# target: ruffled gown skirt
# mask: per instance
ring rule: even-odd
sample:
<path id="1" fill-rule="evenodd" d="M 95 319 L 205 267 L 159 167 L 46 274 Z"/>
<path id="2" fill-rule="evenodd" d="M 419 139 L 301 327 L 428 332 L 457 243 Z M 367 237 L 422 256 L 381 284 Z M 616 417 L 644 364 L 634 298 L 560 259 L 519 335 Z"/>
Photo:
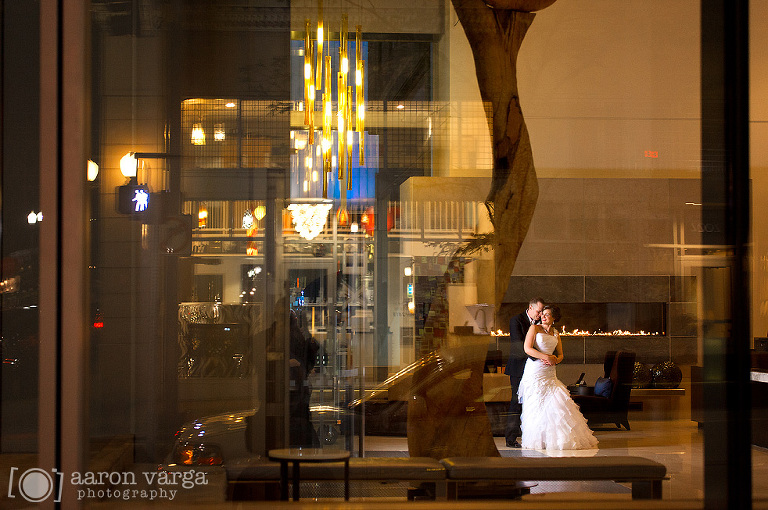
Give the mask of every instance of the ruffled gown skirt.
<path id="1" fill-rule="evenodd" d="M 522 432 L 521 443 L 523 448 L 545 450 L 571 450 L 596 448 L 598 443 L 576 403 L 572 400 L 566 387 L 556 376 L 555 367 L 546 365 L 540 361 L 528 358 L 518 392 L 519 399 L 522 404 L 521 425 Z"/>

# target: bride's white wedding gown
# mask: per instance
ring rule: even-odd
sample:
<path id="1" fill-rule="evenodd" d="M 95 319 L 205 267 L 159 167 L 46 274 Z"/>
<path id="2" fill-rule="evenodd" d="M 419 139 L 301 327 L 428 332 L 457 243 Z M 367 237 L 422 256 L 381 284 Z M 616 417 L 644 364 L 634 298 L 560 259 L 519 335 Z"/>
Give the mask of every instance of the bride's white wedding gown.
<path id="1" fill-rule="evenodd" d="M 541 361 L 528 358 L 518 390 L 518 396 L 522 404 L 521 423 L 522 434 L 521 443 L 523 448 L 534 449 L 561 450 L 587 449 L 596 448 L 598 442 L 564 384 L 557 378 L 555 366 L 546 365 Z M 557 337 L 538 331 L 534 341 L 534 347 L 542 353 L 552 354 L 557 346 Z"/>

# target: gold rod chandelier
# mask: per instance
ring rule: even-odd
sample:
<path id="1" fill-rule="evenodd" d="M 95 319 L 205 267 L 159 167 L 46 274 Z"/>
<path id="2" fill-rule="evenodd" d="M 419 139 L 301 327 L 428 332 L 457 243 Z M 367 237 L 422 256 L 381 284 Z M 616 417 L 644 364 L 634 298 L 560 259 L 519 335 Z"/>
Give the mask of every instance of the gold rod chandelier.
<path id="1" fill-rule="evenodd" d="M 364 87 L 365 73 L 362 55 L 362 26 L 357 24 L 355 35 L 355 96 L 349 83 L 348 28 L 348 14 L 342 14 L 339 36 L 339 69 L 335 76 L 337 88 L 336 108 L 336 122 L 338 158 L 338 178 L 340 183 L 346 178 L 346 190 L 352 190 L 351 162 L 354 144 L 354 132 L 358 132 L 359 158 L 359 166 L 365 166 L 364 149 L 365 112 L 364 95 Z M 317 90 L 321 90 L 321 141 L 320 145 L 323 163 L 323 198 L 327 198 L 328 186 L 328 176 L 332 170 L 333 148 L 333 75 L 330 55 L 324 55 L 323 0 L 318 0 L 318 17 L 316 39 L 312 38 L 311 19 L 305 19 L 304 56 L 304 102 L 305 110 L 304 123 L 309 132 L 308 140 L 309 144 L 315 144 L 315 96 Z"/>

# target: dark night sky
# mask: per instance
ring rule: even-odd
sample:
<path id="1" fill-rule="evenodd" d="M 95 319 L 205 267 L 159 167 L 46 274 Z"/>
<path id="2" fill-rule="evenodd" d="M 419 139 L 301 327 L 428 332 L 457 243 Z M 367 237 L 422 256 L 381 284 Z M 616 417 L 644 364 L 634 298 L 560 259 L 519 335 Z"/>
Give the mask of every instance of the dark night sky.
<path id="1" fill-rule="evenodd" d="M 31 248 L 37 229 L 36 225 L 29 225 L 26 218 L 30 211 L 39 211 L 39 57 L 38 2 L 31 0 L 17 0 L 3 3 L 3 38 L 2 47 L 3 65 L 2 90 L 3 94 L 2 115 L 2 248 L 4 257 L 17 250 Z"/>

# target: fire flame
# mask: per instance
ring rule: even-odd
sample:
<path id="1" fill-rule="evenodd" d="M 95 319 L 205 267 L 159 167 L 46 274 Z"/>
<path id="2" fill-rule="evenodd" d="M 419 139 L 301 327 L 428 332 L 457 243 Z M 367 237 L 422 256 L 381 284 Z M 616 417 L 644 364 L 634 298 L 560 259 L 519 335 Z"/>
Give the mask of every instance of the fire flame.
<path id="1" fill-rule="evenodd" d="M 564 327 L 563 327 L 560 333 L 561 336 L 659 336 L 659 332 L 647 332 L 643 330 L 637 332 L 633 332 L 625 330 L 615 330 L 611 332 L 606 332 L 598 331 L 592 332 L 584 330 L 575 329 L 571 331 L 566 331 Z M 509 336 L 509 332 L 503 332 L 501 329 L 491 332 L 491 336 L 498 336 L 500 337 Z"/>
<path id="2" fill-rule="evenodd" d="M 575 329 L 571 331 L 565 331 L 564 326 L 560 333 L 563 336 L 658 336 L 659 332 L 648 332 L 641 330 L 637 332 L 633 332 L 626 330 L 615 330 L 611 332 L 596 331 L 592 332 L 584 330 Z"/>

